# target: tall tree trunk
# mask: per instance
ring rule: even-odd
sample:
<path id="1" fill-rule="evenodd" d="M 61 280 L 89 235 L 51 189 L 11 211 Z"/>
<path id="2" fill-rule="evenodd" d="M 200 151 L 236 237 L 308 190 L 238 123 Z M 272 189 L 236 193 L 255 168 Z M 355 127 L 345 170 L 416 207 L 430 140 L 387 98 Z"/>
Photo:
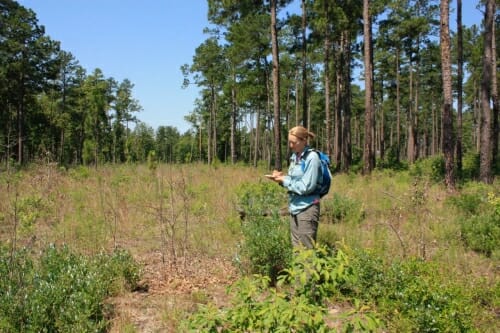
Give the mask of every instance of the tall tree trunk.
<path id="1" fill-rule="evenodd" d="M 328 156 L 332 156 L 331 133 L 331 120 L 330 97 L 330 51 L 331 45 L 330 34 L 329 21 L 330 23 L 329 14 L 329 2 L 325 0 L 324 5 L 324 12 L 325 10 L 327 24 L 325 26 L 325 39 L 324 44 L 325 48 L 324 59 L 324 75 L 325 97 L 325 109 L 326 131 L 326 152 Z"/>
<path id="2" fill-rule="evenodd" d="M 480 127 L 481 131 L 480 146 L 480 179 L 482 182 L 490 184 L 493 180 L 492 175 L 492 119 L 490 105 L 491 95 L 493 63 L 492 60 L 493 56 L 492 49 L 493 27 L 495 8 L 495 0 L 487 0 L 485 6 L 486 6 L 484 22 L 484 42 L 483 65 L 481 88 L 481 99 L 482 113 Z"/>
<path id="3" fill-rule="evenodd" d="M 341 33 L 339 45 L 336 55 L 336 64 L 337 64 L 335 73 L 336 83 L 336 96 L 335 100 L 336 100 L 334 111 L 335 109 L 335 130 L 334 137 L 335 171 L 338 172 L 341 168 L 342 144 L 342 112 L 343 104 L 342 99 L 343 95 L 342 92 L 344 88 L 343 85 L 343 68 L 345 64 L 343 55 L 344 49 L 344 33 Z"/>
<path id="4" fill-rule="evenodd" d="M 419 158 L 419 100 L 420 82 L 419 78 L 420 64 L 420 58 L 419 53 L 420 49 L 419 44 L 420 46 L 420 33 L 417 37 L 416 46 L 416 52 L 415 59 L 416 57 L 415 66 L 415 73 L 413 81 L 414 83 L 414 97 L 412 98 L 413 102 L 413 124 L 412 128 L 413 132 L 413 141 L 414 145 L 413 150 L 414 155 L 412 160 L 415 161 Z"/>
<path id="5" fill-rule="evenodd" d="M 456 165 L 458 174 L 461 174 L 462 170 L 462 127 L 463 91 L 463 37 L 462 14 L 462 0 L 457 0 L 457 127 L 456 150 Z"/>
<path id="6" fill-rule="evenodd" d="M 495 24 L 496 20 L 494 16 L 492 27 L 492 86 L 491 88 L 493 112 L 492 137 L 492 168 L 498 167 L 498 161 L 499 127 L 499 112 L 498 97 L 497 72 L 495 69 L 497 68 L 496 53 L 496 26 Z M 492 14 L 495 15 L 497 7 L 496 3 Z"/>
<path id="7" fill-rule="evenodd" d="M 414 101 L 413 88 L 413 75 L 414 71 L 411 59 L 410 62 L 409 74 L 410 72 L 409 81 L 409 90 L 410 102 L 408 108 L 408 127 L 407 150 L 407 158 L 409 163 L 411 164 L 415 162 L 415 149 L 416 145 L 415 143 L 416 139 L 415 134 L 415 127 L 414 120 L 415 116 L 413 113 L 414 109 L 413 108 Z"/>
<path id="8" fill-rule="evenodd" d="M 397 121 L 396 128 L 396 153 L 397 161 L 399 162 L 400 160 L 401 142 L 401 118 L 400 95 L 400 63 L 399 58 L 400 54 L 399 47 L 396 51 L 396 113 L 397 113 L 396 117 Z"/>
<path id="9" fill-rule="evenodd" d="M 308 128 L 309 124 L 308 123 L 309 119 L 308 114 L 308 98 L 307 93 L 308 89 L 307 72 L 307 43 L 306 39 L 307 19 L 306 21 L 307 16 L 306 1 L 302 0 L 302 6 L 301 4 L 302 10 L 302 99 L 303 121 L 303 126 Z"/>
<path id="10" fill-rule="evenodd" d="M 373 54 L 371 28 L 371 19 L 369 9 L 369 0 L 363 0 L 364 42 L 365 90 L 365 131 L 363 157 L 364 163 L 363 170 L 364 174 L 370 174 L 375 166 L 375 158 L 373 149 L 374 135 L 374 128 L 375 124 L 374 117 L 374 102 L 373 71 Z"/>
<path id="11" fill-rule="evenodd" d="M 344 40 L 345 45 L 344 48 L 344 54 L 345 56 L 342 75 L 343 77 L 342 108 L 343 112 L 342 137 L 342 171 L 347 172 L 351 166 L 352 158 L 351 128 L 351 106 L 352 102 L 351 97 L 351 69 L 350 65 L 351 61 L 351 39 L 349 30 L 345 30 L 343 34 L 345 35 Z"/>
<path id="12" fill-rule="evenodd" d="M 213 96 L 212 117 L 212 123 L 213 127 L 212 131 L 213 135 L 212 146 L 213 150 L 212 155 L 212 163 L 218 156 L 218 145 L 217 124 L 217 95 L 215 91 L 215 88 L 213 88 Z"/>
<path id="13" fill-rule="evenodd" d="M 445 160 L 445 183 L 449 191 L 455 189 L 454 164 L 454 151 L 453 128 L 452 105 L 452 93 L 451 70 L 451 55 L 450 46 L 449 23 L 449 0 L 441 0 L 441 11 L 440 40 L 441 56 L 442 70 L 443 92 L 443 148 L 442 148 Z"/>
<path id="14" fill-rule="evenodd" d="M 236 132 L 237 114 L 236 87 L 235 88 L 236 82 L 236 74 L 233 70 L 233 81 L 231 91 L 231 105 L 232 109 L 231 116 L 231 127 L 230 136 L 231 164 L 235 164 L 237 160 L 236 151 Z"/>
<path id="15" fill-rule="evenodd" d="M 380 121 L 378 128 L 379 128 L 379 138 L 377 141 L 379 145 L 380 159 L 384 161 L 385 155 L 385 145 L 386 147 L 385 138 L 385 121 L 384 106 L 383 108 L 384 102 L 384 89 L 383 78 L 381 78 L 380 88 L 379 92 L 380 100 L 378 104 L 379 105 L 380 105 L 379 111 L 380 115 L 379 117 Z"/>
<path id="16" fill-rule="evenodd" d="M 23 145 L 24 137 L 24 104 L 25 103 L 21 102 L 17 109 L 17 127 L 18 131 L 17 142 L 18 148 L 17 155 L 17 161 L 20 166 L 24 163 L 24 143 Z"/>
<path id="17" fill-rule="evenodd" d="M 21 90 L 19 94 L 19 102 L 17 108 L 17 128 L 18 132 L 17 139 L 18 148 L 17 155 L 18 153 L 17 160 L 19 165 L 24 164 L 24 138 L 25 132 L 24 134 L 25 108 L 25 77 L 24 73 L 21 73 Z M 24 58 L 24 51 L 23 56 Z"/>
<path id="18" fill-rule="evenodd" d="M 295 126 L 298 126 L 299 125 L 300 113 L 300 108 L 299 103 L 300 105 L 299 93 L 300 89 L 299 78 L 299 71 L 298 67 L 297 67 L 295 75 L 295 123 L 294 121 Z"/>
<path id="19" fill-rule="evenodd" d="M 275 170 L 282 170 L 281 151 L 280 108 L 280 96 L 279 59 L 279 55 L 277 33 L 276 23 L 277 17 L 277 0 L 270 0 L 271 8 L 271 29 L 272 49 L 273 75 L 272 73 L 273 81 L 273 95 L 274 117 L 274 133 L 275 155 Z"/>
<path id="20" fill-rule="evenodd" d="M 431 106 L 432 120 L 432 128 L 431 151 L 431 155 L 436 155 L 439 150 L 438 147 L 439 142 L 438 137 L 439 129 L 439 123 L 437 115 L 436 109 L 433 102 L 432 108 Z"/>

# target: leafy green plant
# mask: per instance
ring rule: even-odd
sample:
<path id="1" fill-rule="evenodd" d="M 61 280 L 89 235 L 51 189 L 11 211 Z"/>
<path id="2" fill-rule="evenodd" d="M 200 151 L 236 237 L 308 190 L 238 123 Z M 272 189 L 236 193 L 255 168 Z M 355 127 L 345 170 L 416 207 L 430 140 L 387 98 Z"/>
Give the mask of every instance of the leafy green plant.
<path id="1" fill-rule="evenodd" d="M 500 199 L 495 193 L 491 192 L 488 193 L 481 187 L 466 191 L 459 195 L 448 199 L 448 203 L 458 208 L 462 215 L 457 217 L 457 220 L 460 225 L 462 238 L 466 246 L 473 250 L 484 254 L 490 257 L 495 254 L 500 254 Z"/>
<path id="2" fill-rule="evenodd" d="M 474 301 L 463 284 L 440 271 L 440 267 L 436 263 L 415 259 L 408 259 L 400 262 L 386 263 L 382 259 L 371 253 L 358 250 L 352 258 L 352 271 L 355 276 L 346 287 L 346 295 L 357 298 L 376 304 L 379 311 L 386 319 L 387 325 L 391 331 L 407 331 L 430 332 L 453 331 L 463 332 L 474 329 L 472 324 Z"/>
<path id="3" fill-rule="evenodd" d="M 11 254 L 2 249 L 0 255 L 2 259 L 0 285 L 0 332 L 105 332 L 108 325 L 105 303 L 106 298 L 116 294 L 118 290 L 123 290 L 116 285 L 126 282 L 127 287 L 134 288 L 139 278 L 139 267 L 127 253 L 122 250 L 118 250 L 111 255 L 102 254 L 95 257 L 90 257 L 74 254 L 66 246 L 59 248 L 55 246 L 49 246 L 42 254 L 39 260 L 34 260 L 27 251 L 21 250 Z"/>
<path id="4" fill-rule="evenodd" d="M 480 157 L 479 153 L 473 152 L 468 152 L 463 156 L 462 163 L 461 178 L 464 180 L 471 180 L 478 179 L 479 175 L 480 165 Z"/>
<path id="5" fill-rule="evenodd" d="M 324 246 L 319 246 L 313 250 L 302 250 L 297 252 L 293 258 L 290 268 L 284 270 L 282 275 L 279 278 L 278 285 L 292 285 L 294 290 L 295 295 L 305 296 L 310 303 L 316 303 L 321 304 L 325 299 L 338 293 L 342 285 L 346 284 L 353 276 L 347 255 L 341 250 L 334 251 Z"/>
<path id="6" fill-rule="evenodd" d="M 31 197 L 21 198 L 17 203 L 17 217 L 19 218 L 20 226 L 20 231 L 22 235 L 30 235 L 33 231 L 33 229 L 37 221 L 41 216 L 46 209 L 46 205 L 43 200 L 40 196 L 29 196 Z"/>
<path id="7" fill-rule="evenodd" d="M 288 266 L 292 253 L 292 247 L 289 234 L 289 227 L 284 221 L 278 218 L 266 217 L 255 217 L 250 220 L 245 222 L 242 228 L 244 238 L 240 245 L 240 250 L 237 256 L 237 262 L 241 270 L 246 273 L 254 273 L 265 275 L 271 278 L 272 281 L 276 281 L 279 272 L 283 269 Z"/>
<path id="8" fill-rule="evenodd" d="M 289 232 L 289 226 L 280 216 L 280 207 L 283 205 L 285 198 L 283 189 L 270 182 L 263 182 L 254 184 L 245 184 L 236 190 L 238 201 L 238 205 L 244 213 L 244 220 L 242 226 L 243 239 L 239 247 L 239 252 L 235 259 L 241 270 L 246 273 L 255 273 L 265 275 L 270 277 L 272 281 L 276 281 L 278 273 L 288 265 L 292 253 Z"/>
<path id="9" fill-rule="evenodd" d="M 271 281 L 269 277 L 261 275 L 239 279 L 228 291 L 233 296 L 232 303 L 228 308 L 218 309 L 211 304 L 203 306 L 184 323 L 184 328 L 191 332 L 327 332 L 331 332 L 333 319 L 329 317 L 328 308 L 325 302 L 327 298 L 337 293 L 337 288 L 351 278 L 348 257 L 341 251 L 333 251 L 324 247 L 319 247 L 312 250 L 305 250 L 298 252 L 292 261 L 291 266 L 281 274 L 276 288 L 269 288 Z M 373 331 L 381 327 L 380 321 L 364 307 L 359 306 L 344 317 L 344 333 L 362 329 L 368 331 Z"/>
<path id="10" fill-rule="evenodd" d="M 384 159 L 381 159 L 377 160 L 377 168 L 383 168 L 397 170 L 404 170 L 408 168 L 407 164 L 403 163 L 398 157 L 398 151 L 396 146 L 392 146 L 387 149 L 385 153 Z"/>
<path id="11" fill-rule="evenodd" d="M 409 167 L 410 175 L 414 177 L 424 177 L 430 180 L 435 183 L 442 182 L 444 180 L 445 170 L 445 164 L 443 156 L 439 155 L 440 156 L 433 156 L 428 158 L 422 159 L 417 160 L 414 164 Z"/>
<path id="12" fill-rule="evenodd" d="M 349 223 L 358 223 L 364 220 L 365 214 L 362 203 L 354 199 L 335 193 L 331 196 L 333 197 L 323 201 L 322 206 L 322 210 L 324 218 L 328 223 L 340 223 L 344 222 Z"/>
<path id="13" fill-rule="evenodd" d="M 466 245 L 473 250 L 479 252 L 483 253 L 488 256 L 492 256 L 492 254 L 500 254 L 500 199 L 490 192 L 487 202 L 481 205 L 482 209 L 480 214 L 465 218 L 461 223 L 461 228 L 462 236 Z"/>
<path id="14" fill-rule="evenodd" d="M 244 183 L 235 190 L 238 209 L 242 211 L 246 218 L 266 216 L 279 216 L 281 208 L 286 205 L 286 191 L 281 187 L 276 185 L 274 182 L 266 181 L 267 182 L 249 183 Z"/>

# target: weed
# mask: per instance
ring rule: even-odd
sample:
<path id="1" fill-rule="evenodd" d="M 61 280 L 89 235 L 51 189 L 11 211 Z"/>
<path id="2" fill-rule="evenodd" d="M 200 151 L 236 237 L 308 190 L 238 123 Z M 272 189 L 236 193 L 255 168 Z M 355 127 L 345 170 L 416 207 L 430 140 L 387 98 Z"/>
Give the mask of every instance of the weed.
<path id="1" fill-rule="evenodd" d="M 124 288 L 116 284 L 124 282 L 126 287 L 135 287 L 139 277 L 139 270 L 137 265 L 127 253 L 122 250 L 110 255 L 102 254 L 95 257 L 89 257 L 78 255 L 70 251 L 68 247 L 60 247 L 50 246 L 44 250 L 39 260 L 34 262 L 28 251 L 19 250 L 7 261 L 9 255 L 2 249 L 0 255 L 2 264 L 0 268 L 0 332 L 67 332 L 71 331 L 88 332 L 105 332 L 108 324 L 106 317 L 105 299 L 110 296 L 116 295 L 116 291 Z"/>

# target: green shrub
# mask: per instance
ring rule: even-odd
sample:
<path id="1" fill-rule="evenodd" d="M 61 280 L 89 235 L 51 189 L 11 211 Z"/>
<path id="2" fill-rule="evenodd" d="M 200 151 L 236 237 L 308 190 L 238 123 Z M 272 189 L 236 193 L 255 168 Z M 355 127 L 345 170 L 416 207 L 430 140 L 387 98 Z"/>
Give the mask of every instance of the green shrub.
<path id="1" fill-rule="evenodd" d="M 387 277 L 386 294 L 381 301 L 389 306 L 388 313 L 399 313 L 402 317 L 398 315 L 394 316 L 392 323 L 398 332 L 409 324 L 413 331 L 424 332 L 438 332 L 449 331 L 462 332 L 472 330 L 471 300 L 466 297 L 464 289 L 452 279 L 441 274 L 437 263 L 425 262 L 418 259 L 411 259 L 400 263 L 394 263 L 389 270 Z M 402 328 L 399 322 L 404 323 Z"/>
<path id="2" fill-rule="evenodd" d="M 490 257 L 495 253 L 500 253 L 500 197 L 495 196 L 493 193 L 490 193 L 487 202 L 481 206 L 482 209 L 480 215 L 474 215 L 462 220 L 461 227 L 462 236 L 466 245 L 473 250 L 484 254 Z"/>
<path id="3" fill-rule="evenodd" d="M 69 174 L 73 179 L 78 180 L 84 180 L 90 177 L 91 175 L 91 173 L 88 167 L 82 166 L 80 164 L 80 166 L 73 168 L 72 167 L 69 171 Z"/>
<path id="4" fill-rule="evenodd" d="M 331 198 L 322 201 L 322 213 L 325 217 L 326 222 L 331 223 L 339 223 L 343 222 L 352 223 L 358 223 L 362 221 L 365 217 L 365 212 L 363 206 L 361 202 L 339 194 L 335 192 Z"/>
<path id="5" fill-rule="evenodd" d="M 183 323 L 185 330 L 191 332 L 332 332 L 334 328 L 330 324 L 335 321 L 341 322 L 343 332 L 366 331 L 374 331 L 382 326 L 375 315 L 358 306 L 345 317 L 332 319 L 326 305 L 327 298 L 338 293 L 338 287 L 352 277 L 347 256 L 341 251 L 334 252 L 324 247 L 319 247 L 313 250 L 305 250 L 298 252 L 291 263 L 290 267 L 284 271 L 280 278 L 276 288 L 269 288 L 270 280 L 267 276 L 258 275 L 241 279 L 228 290 L 233 297 L 231 306 L 219 310 L 212 304 L 202 307 Z"/>
<path id="6" fill-rule="evenodd" d="M 462 214 L 469 217 L 477 214 L 481 211 L 485 201 L 485 199 L 483 195 L 476 193 L 463 193 L 457 196 L 449 197 L 446 202 L 459 209 Z"/>
<path id="7" fill-rule="evenodd" d="M 464 155 L 462 159 L 462 170 L 461 175 L 460 175 L 463 180 L 472 180 L 477 179 L 479 178 L 480 162 L 480 154 L 475 152 L 469 152 Z"/>
<path id="8" fill-rule="evenodd" d="M 400 170 L 404 170 L 408 167 L 406 163 L 404 163 L 398 159 L 398 154 L 397 147 L 393 146 L 388 148 L 385 153 L 384 159 L 381 159 L 377 160 L 377 168 L 385 169 Z"/>
<path id="9" fill-rule="evenodd" d="M 348 284 L 353 278 L 352 268 L 346 254 L 341 250 L 334 251 L 324 246 L 319 246 L 313 250 L 303 250 L 296 253 L 291 263 L 290 268 L 284 270 L 282 275 L 280 275 L 278 285 L 293 285 L 294 296 L 305 296 L 310 303 L 315 303 L 320 304 L 328 298 L 339 293 L 341 286 Z"/>
<path id="10" fill-rule="evenodd" d="M 292 253 L 292 247 L 289 232 L 289 224 L 278 218 L 260 217 L 257 217 L 245 222 L 242 229 L 243 231 L 244 239 L 240 246 L 240 251 L 237 260 L 241 270 L 246 273 L 267 275 L 272 281 L 276 281 L 279 272 L 283 269 L 288 266 Z"/>
<path id="11" fill-rule="evenodd" d="M 448 203 L 458 208 L 461 214 L 456 219 L 460 225 L 462 238 L 466 246 L 473 250 L 490 257 L 496 253 L 500 253 L 500 197 L 496 196 L 493 192 L 485 193 L 488 189 L 483 186 L 469 187 L 459 195 L 448 199 Z"/>
<path id="12" fill-rule="evenodd" d="M 281 207 L 285 206 L 287 201 L 286 192 L 284 189 L 273 182 L 265 181 L 266 182 L 250 183 L 244 183 L 239 186 L 236 191 L 238 209 L 244 212 L 246 218 L 249 218 L 265 216 L 279 216 Z"/>
<path id="13" fill-rule="evenodd" d="M 237 196 L 237 203 L 239 207 L 244 213 L 244 220 L 242 226 L 242 230 L 244 238 L 240 245 L 239 252 L 235 259 L 241 270 L 246 273 L 256 273 L 268 276 L 272 281 L 276 281 L 278 272 L 287 266 L 291 256 L 292 249 L 289 232 L 288 220 L 280 218 L 280 209 L 286 202 L 286 196 L 285 191 L 274 183 L 270 182 L 259 182 L 261 183 L 244 184 L 236 190 Z"/>
<path id="14" fill-rule="evenodd" d="M 240 279 L 228 290 L 233 296 L 231 307 L 218 309 L 212 304 L 202 307 L 186 321 L 183 322 L 183 331 L 192 332 L 218 332 L 222 333 L 245 332 L 301 332 L 320 333 L 329 331 L 323 319 L 324 308 L 308 303 L 305 297 L 296 297 L 288 298 L 286 294 L 273 288 L 269 288 L 269 278 L 262 276 L 256 276 Z"/>
<path id="15" fill-rule="evenodd" d="M 135 286 L 139 277 L 139 267 L 125 251 L 119 250 L 111 255 L 102 254 L 93 258 L 72 253 L 68 247 L 57 248 L 53 245 L 44 250 L 39 260 L 35 261 L 26 250 L 17 251 L 12 254 L 5 250 L 1 250 L 0 283 L 0 331 L 5 332 L 105 332 L 108 325 L 104 303 L 105 299 L 110 296 L 115 295 L 118 289 L 115 285 L 126 281 L 128 286 Z"/>
<path id="16" fill-rule="evenodd" d="M 439 155 L 417 160 L 415 163 L 410 166 L 410 174 L 411 176 L 420 178 L 423 177 L 428 179 L 435 183 L 442 182 L 444 180 L 445 170 L 445 162 L 443 156 Z"/>
<path id="17" fill-rule="evenodd" d="M 410 259 L 390 264 L 373 254 L 359 250 L 351 260 L 352 271 L 355 277 L 346 286 L 346 295 L 362 299 L 369 303 L 375 303 L 381 314 L 385 316 L 388 328 L 395 332 L 407 331 L 416 332 L 459 332 L 470 331 L 474 328 L 472 322 L 474 301 L 460 281 L 456 280 L 441 272 L 437 263 L 423 261 L 419 259 Z"/>

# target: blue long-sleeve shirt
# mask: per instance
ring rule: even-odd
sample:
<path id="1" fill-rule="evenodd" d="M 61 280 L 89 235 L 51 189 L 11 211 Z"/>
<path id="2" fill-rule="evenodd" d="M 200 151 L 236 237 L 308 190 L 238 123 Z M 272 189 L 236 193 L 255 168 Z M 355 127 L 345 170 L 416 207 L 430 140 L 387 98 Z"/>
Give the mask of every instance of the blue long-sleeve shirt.
<path id="1" fill-rule="evenodd" d="M 320 198 L 319 194 L 316 192 L 317 186 L 322 182 L 321 163 L 319 156 L 316 153 L 307 151 L 311 148 L 306 147 L 299 157 L 295 152 L 290 159 L 290 166 L 288 170 L 288 173 L 284 178 L 282 185 L 288 190 L 289 198 L 289 210 L 291 214 L 296 215 L 308 207 L 319 202 Z"/>

